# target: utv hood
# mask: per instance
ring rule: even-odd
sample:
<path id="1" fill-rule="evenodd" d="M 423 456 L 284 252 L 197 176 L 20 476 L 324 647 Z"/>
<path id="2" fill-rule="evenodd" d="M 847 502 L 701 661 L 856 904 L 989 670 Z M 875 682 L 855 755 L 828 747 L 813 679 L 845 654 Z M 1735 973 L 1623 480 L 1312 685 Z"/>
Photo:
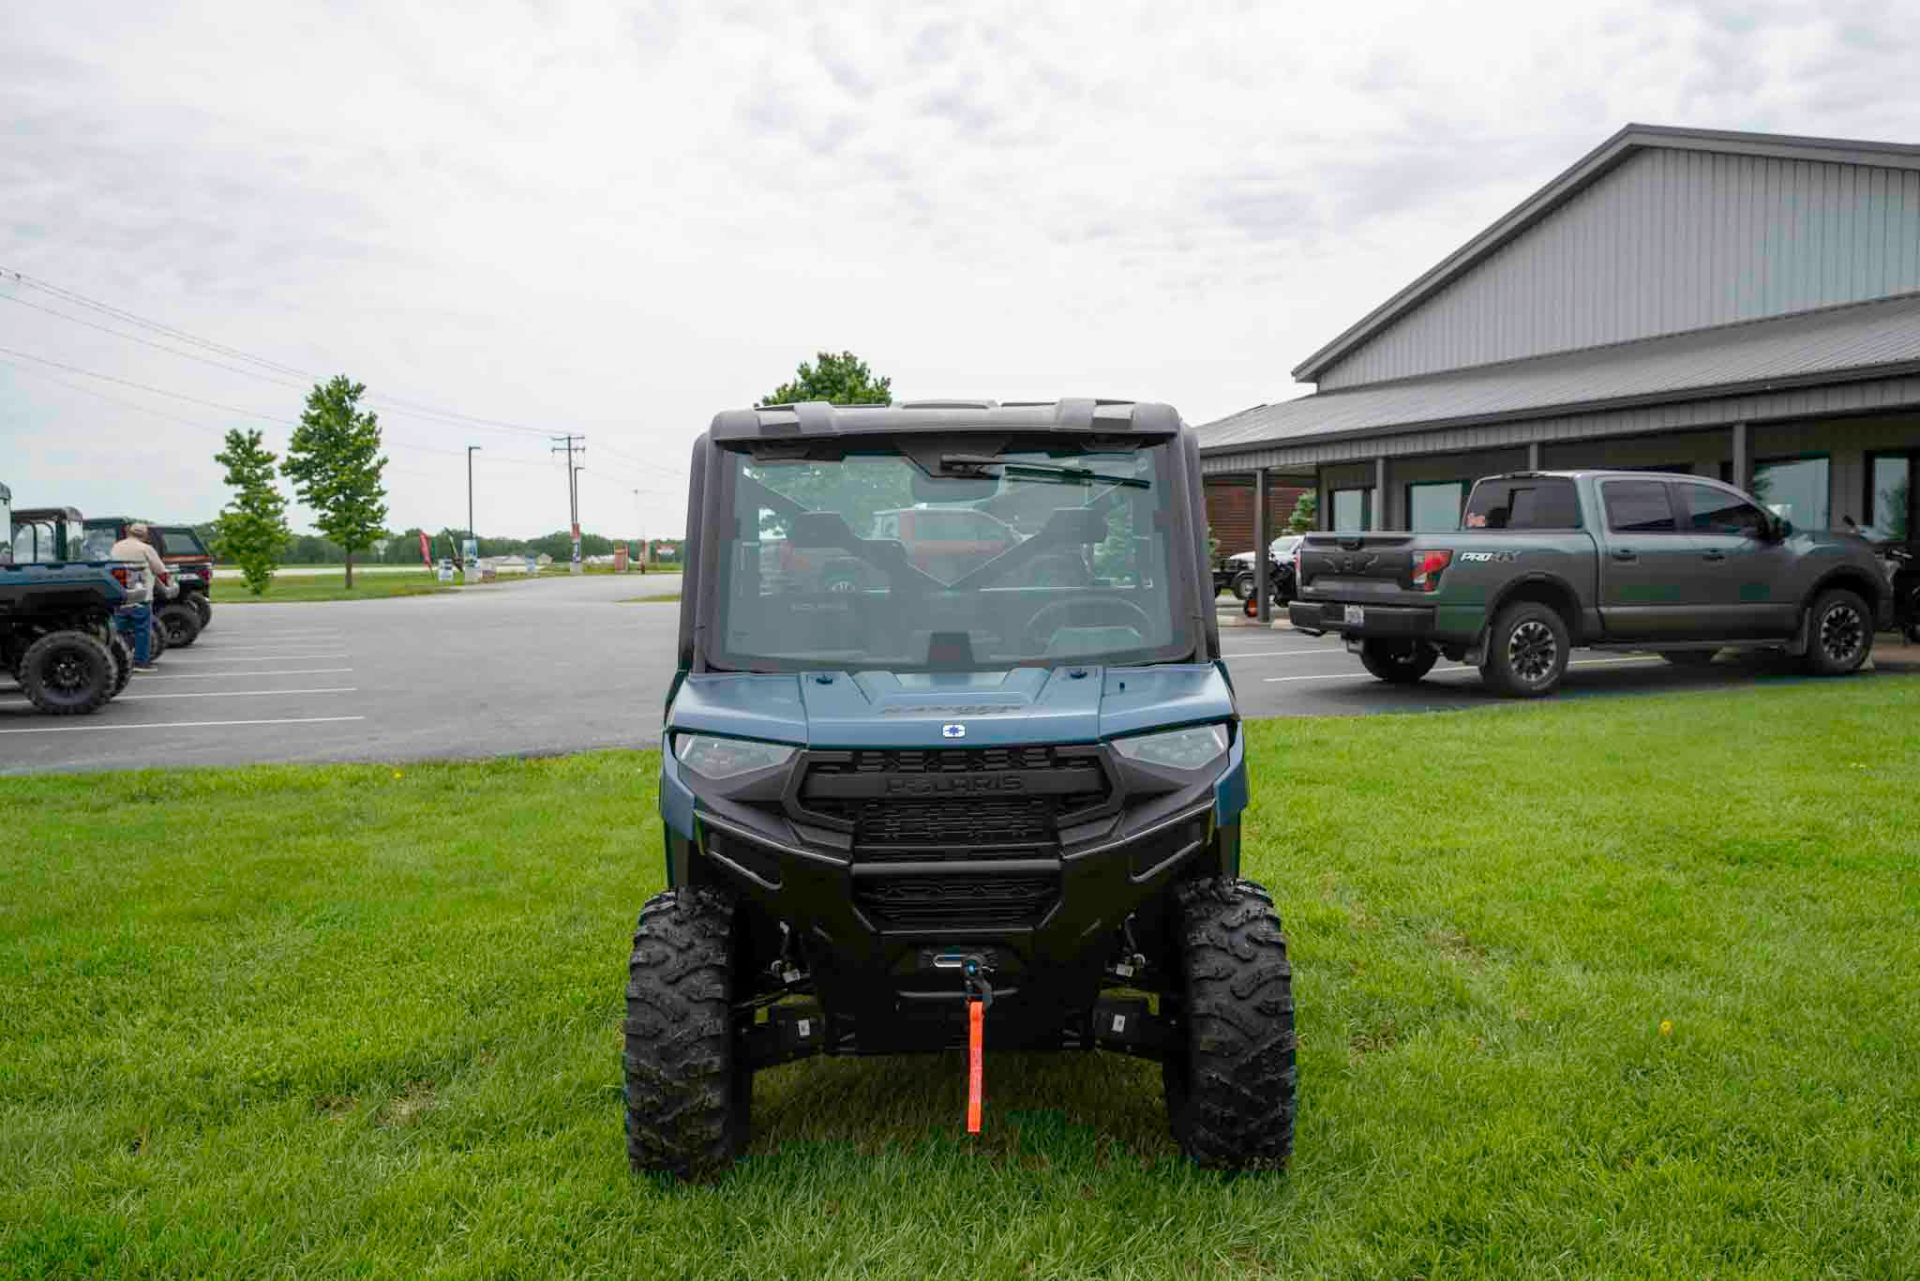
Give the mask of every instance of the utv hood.
<path id="1" fill-rule="evenodd" d="M 701 731 L 823 748 L 920 748 L 1084 743 L 1160 727 L 1229 718 L 1233 713 L 1231 692 L 1221 671 L 1209 663 L 1116 668 L 1087 665 L 952 673 L 814 672 L 791 674 L 695 674 L 685 678 L 667 714 L 667 731 Z"/>

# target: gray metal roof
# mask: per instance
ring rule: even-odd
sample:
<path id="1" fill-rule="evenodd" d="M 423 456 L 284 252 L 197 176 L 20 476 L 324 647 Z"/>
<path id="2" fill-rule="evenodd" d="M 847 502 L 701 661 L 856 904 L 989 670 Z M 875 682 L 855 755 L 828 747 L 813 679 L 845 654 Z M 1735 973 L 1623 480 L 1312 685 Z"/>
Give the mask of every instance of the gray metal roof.
<path id="1" fill-rule="evenodd" d="M 1609 409 L 1635 404 L 1888 375 L 1920 369 L 1920 293 L 1692 332 L 1323 393 L 1245 410 L 1196 428 L 1203 455 L 1277 442 L 1411 431 L 1444 424 L 1490 423 L 1557 412 Z"/>
<path id="2" fill-rule="evenodd" d="M 1640 150 L 1650 147 L 1900 169 L 1920 169 L 1920 145 L 1629 124 L 1474 238 L 1362 318 L 1292 370 L 1296 381 L 1316 381 L 1323 371 L 1536 224 Z"/>

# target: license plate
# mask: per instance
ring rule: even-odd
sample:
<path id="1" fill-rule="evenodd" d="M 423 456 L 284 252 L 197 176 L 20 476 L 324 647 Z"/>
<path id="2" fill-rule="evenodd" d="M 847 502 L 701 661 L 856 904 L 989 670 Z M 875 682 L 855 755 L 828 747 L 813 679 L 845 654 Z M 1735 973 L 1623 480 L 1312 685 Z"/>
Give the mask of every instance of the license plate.
<path id="1" fill-rule="evenodd" d="M 1365 612 L 1363 607 L 1350 604 L 1344 607 L 1344 624 L 1351 626 L 1360 626 L 1365 624 Z"/>

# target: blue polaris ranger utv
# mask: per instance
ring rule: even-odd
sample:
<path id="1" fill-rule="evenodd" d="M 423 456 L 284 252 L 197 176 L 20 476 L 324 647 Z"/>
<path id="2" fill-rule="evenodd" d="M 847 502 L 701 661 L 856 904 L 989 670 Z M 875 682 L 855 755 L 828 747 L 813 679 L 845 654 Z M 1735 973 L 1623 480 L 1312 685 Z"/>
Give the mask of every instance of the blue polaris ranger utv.
<path id="1" fill-rule="evenodd" d="M 1065 399 L 1046 403 L 943 402 L 851 407 L 807 403 L 721 413 L 694 447 L 676 678 L 666 712 L 660 795 L 669 889 L 644 905 L 634 937 L 625 1022 L 626 1135 L 633 1168 L 695 1178 L 725 1170 L 747 1142 L 753 1072 L 805 1056 L 967 1051 L 969 1130 L 979 1129 L 984 1050 L 1110 1050 L 1159 1060 L 1173 1136 L 1196 1162 L 1228 1169 L 1279 1167 L 1289 1157 L 1295 1105 L 1295 1043 L 1287 945 L 1268 893 L 1240 876 L 1240 819 L 1248 797 L 1240 727 L 1218 643 L 1196 440 L 1168 405 Z"/>

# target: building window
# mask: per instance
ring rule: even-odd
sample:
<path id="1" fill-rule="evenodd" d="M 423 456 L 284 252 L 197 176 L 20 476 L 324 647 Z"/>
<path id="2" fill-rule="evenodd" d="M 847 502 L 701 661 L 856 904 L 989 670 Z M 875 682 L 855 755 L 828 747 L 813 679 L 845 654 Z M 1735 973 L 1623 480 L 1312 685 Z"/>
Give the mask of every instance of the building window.
<path id="1" fill-rule="evenodd" d="M 1363 532 L 1369 527 L 1371 510 L 1370 490 L 1363 488 L 1333 490 L 1332 495 L 1332 529 L 1337 532 Z"/>
<path id="2" fill-rule="evenodd" d="M 1867 528 L 1862 531 L 1868 538 L 1878 540 L 1907 541 L 1913 538 L 1914 493 L 1913 488 L 1914 459 L 1912 455 L 1871 455 L 1869 461 L 1869 488 L 1867 508 Z"/>
<path id="3" fill-rule="evenodd" d="M 1823 531 L 1829 528 L 1829 460 L 1823 456 L 1762 462 L 1755 466 L 1752 493 L 1768 509 L 1790 521 L 1796 528 L 1811 531 Z"/>
<path id="4" fill-rule="evenodd" d="M 1467 483 L 1460 481 L 1410 484 L 1406 487 L 1408 528 L 1415 532 L 1447 532 L 1459 528 L 1460 515 Z"/>

